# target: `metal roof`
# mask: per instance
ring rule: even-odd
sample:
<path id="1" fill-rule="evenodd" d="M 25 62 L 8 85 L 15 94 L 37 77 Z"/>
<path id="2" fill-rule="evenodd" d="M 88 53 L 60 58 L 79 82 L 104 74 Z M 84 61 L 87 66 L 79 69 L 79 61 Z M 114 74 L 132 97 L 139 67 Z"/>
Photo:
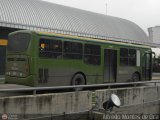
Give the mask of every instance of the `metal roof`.
<path id="1" fill-rule="evenodd" d="M 0 0 L 0 26 L 10 27 L 40 31 L 44 31 L 60 33 L 75 35 L 82 36 L 97 38 L 115 40 L 127 42 L 132 42 L 136 41 L 141 43 L 146 42 L 148 42 L 148 38 L 144 32 L 139 26 L 132 22 L 124 19 L 119 18 L 106 15 L 100 14 L 95 13 L 74 8 L 64 6 L 38 0 Z"/>

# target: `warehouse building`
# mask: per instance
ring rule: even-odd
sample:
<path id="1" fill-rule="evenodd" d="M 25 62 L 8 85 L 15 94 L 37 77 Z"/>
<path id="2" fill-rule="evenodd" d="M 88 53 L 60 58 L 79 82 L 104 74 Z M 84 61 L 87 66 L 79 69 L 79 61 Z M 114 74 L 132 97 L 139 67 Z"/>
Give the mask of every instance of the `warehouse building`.
<path id="1" fill-rule="evenodd" d="M 27 29 L 39 31 L 52 32 L 64 34 L 68 34 L 72 35 L 90 37 L 94 38 L 112 40 L 124 42 L 143 44 L 148 42 L 148 38 L 142 29 L 134 23 L 130 21 L 123 19 L 106 15 L 100 14 L 95 13 L 77 9 L 51 3 L 38 0 L 0 0 L 0 56 L 0 75 L 4 75 L 5 71 L 5 54 L 8 36 L 8 33 L 18 30 L 23 29 Z"/>

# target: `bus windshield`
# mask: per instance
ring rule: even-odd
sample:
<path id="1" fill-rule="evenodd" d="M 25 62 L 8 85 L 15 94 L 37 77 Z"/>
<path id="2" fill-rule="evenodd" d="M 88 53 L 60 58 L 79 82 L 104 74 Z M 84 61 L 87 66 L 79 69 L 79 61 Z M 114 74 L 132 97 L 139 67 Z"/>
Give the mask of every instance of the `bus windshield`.
<path id="1" fill-rule="evenodd" d="M 9 50 L 7 51 L 18 52 L 22 52 L 27 50 L 31 37 L 32 36 L 28 33 L 18 33 L 10 35 L 9 34 L 9 39 L 7 49 Z"/>

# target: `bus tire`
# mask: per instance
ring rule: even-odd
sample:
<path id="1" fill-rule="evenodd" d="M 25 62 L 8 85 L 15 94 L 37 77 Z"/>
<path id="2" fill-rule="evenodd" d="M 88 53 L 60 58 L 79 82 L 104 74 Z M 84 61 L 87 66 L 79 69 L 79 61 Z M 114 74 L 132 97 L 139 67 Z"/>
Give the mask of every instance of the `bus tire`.
<path id="1" fill-rule="evenodd" d="M 79 74 L 75 74 L 72 79 L 71 84 L 72 85 L 85 85 L 86 81 L 84 76 L 83 75 L 78 73 Z M 75 90 L 82 90 L 84 88 L 78 88 Z"/>
<path id="2" fill-rule="evenodd" d="M 137 82 L 140 81 L 140 77 L 138 73 L 136 72 L 132 74 L 132 78 L 131 78 L 133 82 Z"/>

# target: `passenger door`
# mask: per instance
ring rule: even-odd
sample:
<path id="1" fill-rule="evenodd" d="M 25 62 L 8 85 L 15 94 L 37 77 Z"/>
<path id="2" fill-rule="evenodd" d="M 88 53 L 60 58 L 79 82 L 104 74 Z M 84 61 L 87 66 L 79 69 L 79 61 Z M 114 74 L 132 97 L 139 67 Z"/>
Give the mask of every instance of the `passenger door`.
<path id="1" fill-rule="evenodd" d="M 107 49 L 105 49 L 104 52 L 104 82 L 109 82 L 107 83 L 111 82 L 110 83 L 116 82 L 117 70 L 117 50 Z"/>
<path id="2" fill-rule="evenodd" d="M 144 64 L 143 69 L 143 73 L 145 80 L 151 80 L 152 78 L 152 54 L 154 53 L 150 52 L 152 53 L 145 53 L 144 58 Z"/>

